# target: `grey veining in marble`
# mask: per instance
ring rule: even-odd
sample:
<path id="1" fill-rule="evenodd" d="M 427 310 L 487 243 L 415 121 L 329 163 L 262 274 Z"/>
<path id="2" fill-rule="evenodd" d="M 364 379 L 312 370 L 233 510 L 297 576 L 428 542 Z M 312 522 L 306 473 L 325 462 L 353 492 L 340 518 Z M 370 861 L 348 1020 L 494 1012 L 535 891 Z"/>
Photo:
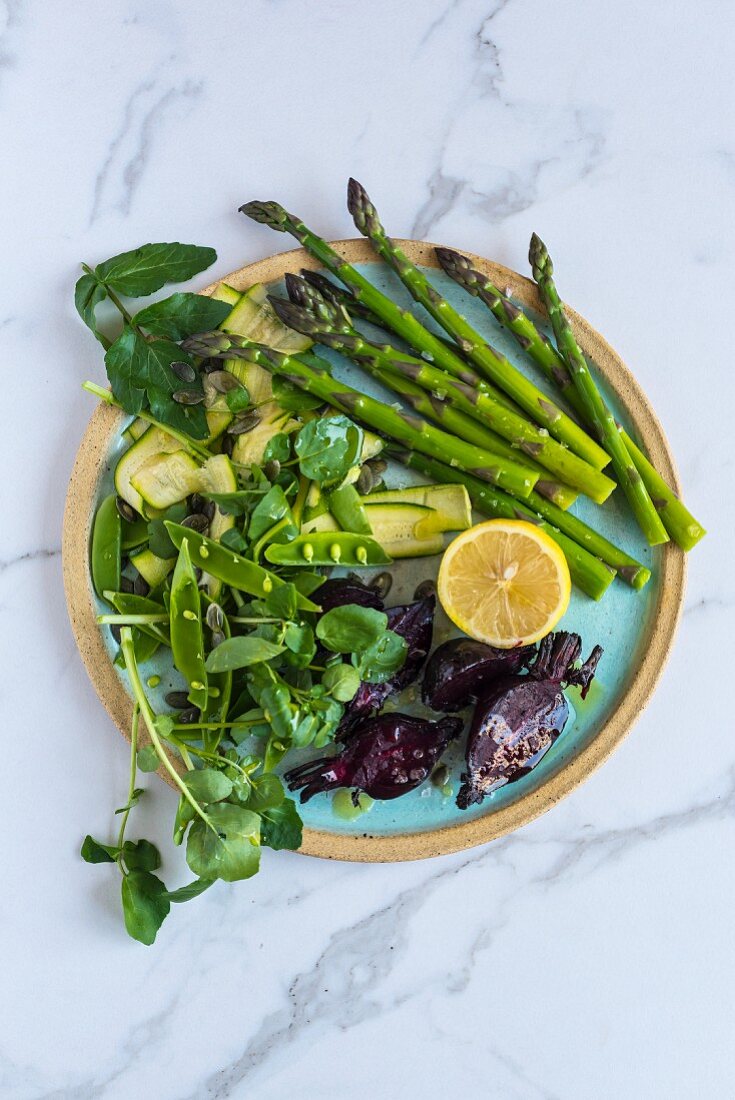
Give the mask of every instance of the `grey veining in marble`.
<path id="1" fill-rule="evenodd" d="M 735 1093 L 731 1048 L 735 1016 L 735 740 L 729 690 L 734 591 L 731 543 L 735 520 L 731 425 L 735 374 L 728 340 L 735 252 L 735 5 L 544 0 L 326 0 L 110 1 L 79 4 L 0 2 L 0 105 L 5 153 L 0 185 L 3 255 L 0 343 L 4 398 L 0 548 L 0 656 L 5 670 L 0 931 L 4 948 L 0 1080 L 2 1100 L 111 1100 L 342 1099 L 423 1100 L 465 1094 L 496 1100 L 729 1100 Z M 566 294 L 629 362 L 667 427 L 691 507 L 712 532 L 692 556 L 683 627 L 654 699 L 627 741 L 597 774 L 543 819 L 488 847 L 418 864 L 357 866 L 268 852 L 262 872 L 248 883 L 217 887 L 171 915 L 152 949 L 124 937 L 114 874 L 82 864 L 77 851 L 85 832 L 107 836 L 127 779 L 127 752 L 88 683 L 70 634 L 61 583 L 60 532 L 66 482 L 91 405 L 79 383 L 104 378 L 99 352 L 73 312 L 72 289 L 80 260 L 94 262 L 147 240 L 191 240 L 217 247 L 221 273 L 289 244 L 235 214 L 251 196 L 278 198 L 332 238 L 354 234 L 343 204 L 345 179 L 363 178 L 395 235 L 427 237 L 482 253 L 525 272 L 528 237 L 537 228 L 564 262 Z M 169 841 L 175 798 L 155 777 L 148 777 L 133 829 L 160 843 L 167 883 L 181 883 L 188 871 Z"/>

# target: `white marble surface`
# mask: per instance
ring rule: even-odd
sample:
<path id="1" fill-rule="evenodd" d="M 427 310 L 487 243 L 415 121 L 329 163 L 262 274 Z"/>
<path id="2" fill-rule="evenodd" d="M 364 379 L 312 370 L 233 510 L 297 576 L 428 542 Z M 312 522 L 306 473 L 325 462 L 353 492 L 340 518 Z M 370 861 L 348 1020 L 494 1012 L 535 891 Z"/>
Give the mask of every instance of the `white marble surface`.
<path id="1" fill-rule="evenodd" d="M 8 0 L 0 5 L 0 116 L 3 123 L 1 357 L 3 369 L 3 521 L 0 527 L 0 639 L 4 686 L 0 1093 L 5 1098 L 300 1098 L 481 1096 L 501 1100 L 639 1100 L 734 1096 L 735 741 L 731 701 L 733 479 L 731 307 L 735 245 L 735 7 L 727 2 L 523 0 L 243 0 L 205 4 L 189 0 Z M 173 914 L 151 950 L 129 941 L 122 932 L 115 877 L 79 861 L 78 844 L 86 831 L 104 834 L 126 783 L 127 755 L 87 681 L 68 627 L 61 584 L 60 530 L 66 479 L 91 406 L 78 383 L 103 376 L 95 345 L 74 314 L 71 294 L 79 260 L 95 261 L 148 239 L 190 239 L 218 247 L 220 273 L 289 244 L 234 213 L 245 199 L 277 197 L 332 237 L 352 235 L 342 193 L 350 172 L 367 183 L 396 234 L 424 236 L 481 252 L 524 271 L 528 233 L 537 228 L 564 259 L 564 293 L 622 352 L 656 405 L 673 444 L 691 506 L 712 532 L 691 558 L 686 617 L 657 695 L 630 738 L 598 774 L 546 817 L 491 847 L 421 864 L 362 867 L 273 853 L 254 882 L 215 890 Z M 156 779 L 140 825 L 167 850 L 174 798 Z M 166 855 L 167 879 L 184 871 Z"/>

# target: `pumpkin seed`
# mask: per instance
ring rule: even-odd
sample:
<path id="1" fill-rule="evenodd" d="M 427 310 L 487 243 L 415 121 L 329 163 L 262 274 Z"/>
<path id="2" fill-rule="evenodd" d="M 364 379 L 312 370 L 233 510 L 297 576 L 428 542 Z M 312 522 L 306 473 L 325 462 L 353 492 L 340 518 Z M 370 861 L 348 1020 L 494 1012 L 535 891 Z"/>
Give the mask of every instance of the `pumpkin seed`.
<path id="1" fill-rule="evenodd" d="M 171 363 L 171 370 L 181 382 L 188 383 L 194 382 L 197 376 L 197 373 L 193 365 L 184 361 L 175 361 Z"/>
<path id="2" fill-rule="evenodd" d="M 381 458 L 369 459 L 367 464 L 369 465 L 377 480 L 387 469 L 387 462 Z"/>
<path id="3" fill-rule="evenodd" d="M 231 435 L 225 434 L 222 438 L 221 453 L 229 457 L 232 455 L 235 444 L 235 437 Z"/>
<path id="4" fill-rule="evenodd" d="M 181 525 L 202 534 L 209 528 L 209 521 L 207 516 L 200 512 L 196 512 L 189 515 L 181 521 Z"/>
<path id="5" fill-rule="evenodd" d="M 375 590 L 381 598 L 385 598 L 389 593 L 391 589 L 393 581 L 392 573 L 385 571 L 376 575 L 371 581 L 369 586 Z"/>
<path id="6" fill-rule="evenodd" d="M 213 649 L 219 646 L 226 640 L 223 632 L 219 630 L 213 630 L 211 637 L 211 648 Z"/>
<path id="7" fill-rule="evenodd" d="M 228 371 L 221 370 L 217 370 L 209 373 L 209 381 L 214 389 L 221 394 L 226 394 L 235 389 L 241 388 L 241 384 L 237 378 Z"/>
<path id="8" fill-rule="evenodd" d="M 375 483 L 375 479 L 372 471 L 369 465 L 366 464 L 362 466 L 356 482 L 356 489 L 360 495 L 365 496 L 371 492 Z"/>
<path id="9" fill-rule="evenodd" d="M 122 576 L 120 580 L 119 591 L 126 594 L 134 594 L 134 584 L 128 577 Z"/>
<path id="10" fill-rule="evenodd" d="M 139 514 L 132 507 L 129 503 L 119 496 L 117 496 L 115 502 L 117 511 L 123 520 L 129 523 L 134 523 L 139 518 Z"/>
<path id="11" fill-rule="evenodd" d="M 280 473 L 281 469 L 281 463 L 276 459 L 272 459 L 265 463 L 263 470 L 264 476 L 273 483 Z"/>
<path id="12" fill-rule="evenodd" d="M 110 632 L 113 638 L 118 645 L 121 643 L 121 634 L 119 625 L 114 624 L 110 626 Z"/>
<path id="13" fill-rule="evenodd" d="M 436 594 L 436 583 L 430 579 L 426 579 L 417 586 L 414 593 L 414 599 L 418 600 L 437 595 Z"/>
<path id="14" fill-rule="evenodd" d="M 138 573 L 135 578 L 133 584 L 133 588 L 134 594 L 145 597 L 150 593 L 150 586 L 140 573 Z"/>
<path id="15" fill-rule="evenodd" d="M 254 429 L 260 422 L 261 417 L 256 411 L 251 411 L 239 416 L 230 424 L 226 430 L 229 435 L 239 435 L 244 434 Z"/>
<path id="16" fill-rule="evenodd" d="M 211 630 L 221 630 L 224 623 L 224 614 L 222 609 L 218 603 L 214 602 L 209 605 L 206 614 L 206 622 Z"/>
<path id="17" fill-rule="evenodd" d="M 201 365 L 202 372 L 208 375 L 221 370 L 222 368 L 221 361 L 214 358 L 206 358 Z"/>
<path id="18" fill-rule="evenodd" d="M 200 711 L 198 707 L 193 706 L 181 711 L 178 717 L 181 724 L 192 724 L 198 722 L 200 717 Z"/>
<path id="19" fill-rule="evenodd" d="M 205 399 L 204 393 L 194 390 L 189 390 L 185 389 L 174 392 L 172 395 L 173 400 L 178 403 L 183 405 L 190 406 L 197 405 L 203 403 Z"/>
<path id="20" fill-rule="evenodd" d="M 177 710 L 181 710 L 189 708 L 188 692 L 183 691 L 171 691 L 165 695 L 165 701 L 167 705 Z"/>

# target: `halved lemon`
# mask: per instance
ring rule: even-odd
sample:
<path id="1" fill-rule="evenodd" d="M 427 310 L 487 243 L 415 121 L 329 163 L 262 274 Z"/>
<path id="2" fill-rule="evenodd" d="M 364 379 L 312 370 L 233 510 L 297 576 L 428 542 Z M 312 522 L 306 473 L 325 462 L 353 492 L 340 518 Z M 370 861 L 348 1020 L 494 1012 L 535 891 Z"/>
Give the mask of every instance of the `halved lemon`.
<path id="1" fill-rule="evenodd" d="M 527 521 L 492 520 L 472 527 L 454 539 L 444 553 L 438 576 L 438 597 L 447 615 L 464 633 L 487 644 L 506 649 L 538 641 L 551 631 L 567 609 L 571 590 L 569 569 L 561 549 L 545 532 Z"/>

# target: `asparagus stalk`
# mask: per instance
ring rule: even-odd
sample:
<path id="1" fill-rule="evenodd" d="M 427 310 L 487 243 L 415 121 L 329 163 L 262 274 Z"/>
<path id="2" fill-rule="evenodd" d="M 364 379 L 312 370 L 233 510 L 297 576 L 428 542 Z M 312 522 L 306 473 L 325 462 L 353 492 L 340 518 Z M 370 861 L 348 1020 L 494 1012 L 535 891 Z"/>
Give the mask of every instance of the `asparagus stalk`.
<path id="1" fill-rule="evenodd" d="M 468 258 L 450 249 L 437 247 L 436 253 L 443 270 L 466 290 L 479 298 L 490 308 L 497 320 L 514 334 L 520 345 L 538 365 L 549 380 L 557 386 L 571 406 L 585 420 L 586 411 L 563 358 L 525 313 L 495 286 L 487 277 L 472 266 Z M 705 530 L 665 481 L 627 432 L 618 424 L 623 442 L 671 539 L 685 551 L 691 550 L 705 534 Z"/>
<path id="2" fill-rule="evenodd" d="M 473 505 L 479 511 L 493 518 L 520 519 L 536 524 L 550 536 L 562 549 L 568 564 L 572 582 L 594 600 L 600 600 L 615 577 L 615 572 L 605 564 L 532 510 L 501 491 L 487 486 L 482 482 L 421 455 L 391 448 L 391 456 L 438 481 L 454 481 L 465 485 Z"/>
<path id="3" fill-rule="evenodd" d="M 542 391 L 490 345 L 436 289 L 429 280 L 408 258 L 399 246 L 387 236 L 369 196 L 358 182 L 351 178 L 348 187 L 348 207 L 359 231 L 369 238 L 379 256 L 394 269 L 412 295 L 455 340 L 478 370 L 508 395 L 535 421 L 544 427 L 554 438 L 567 445 L 574 453 L 601 471 L 610 461 L 609 456 L 589 435 Z"/>
<path id="4" fill-rule="evenodd" d="M 603 569 L 611 579 L 615 573 L 634 589 L 642 589 L 651 577 L 650 570 L 610 542 L 572 514 L 556 508 L 534 490 L 523 503 L 514 501 L 505 494 L 494 489 L 489 489 L 479 480 L 445 464 L 422 455 L 390 448 L 390 454 L 409 466 L 430 476 L 439 482 L 447 481 L 464 484 L 476 508 L 491 515 L 499 515 L 505 518 L 540 518 L 546 522 L 550 534 L 558 534 L 582 551 L 585 556 L 582 561 L 598 580 L 604 577 Z M 589 565 L 588 558 L 595 563 L 594 569 Z M 583 589 L 584 584 L 577 582 Z"/>
<path id="5" fill-rule="evenodd" d="M 401 409 L 386 405 L 334 379 L 329 369 L 330 364 L 312 353 L 301 357 L 285 355 L 236 335 L 215 331 L 190 337 L 181 345 L 194 354 L 219 358 L 243 358 L 286 378 L 303 389 L 379 432 L 391 437 L 407 447 L 421 451 L 433 457 L 447 459 L 483 480 L 491 482 L 522 498 L 527 497 L 539 479 L 536 472 L 505 457 L 463 441 Z"/>
<path id="6" fill-rule="evenodd" d="M 537 235 L 532 235 L 529 256 L 534 277 L 548 311 L 559 349 L 565 361 L 589 421 L 609 452 L 618 478 L 641 529 L 651 546 L 667 542 L 669 537 L 640 475 L 634 465 L 613 417 L 607 408 L 593 379 L 567 319 L 553 279 L 553 265 L 546 247 Z"/>
<path id="7" fill-rule="evenodd" d="M 381 347 L 368 341 L 351 326 L 348 315 L 323 301 L 318 315 L 291 302 L 271 297 L 270 302 L 283 323 L 338 351 L 342 352 L 361 364 L 399 374 L 432 393 L 440 396 L 466 414 L 477 419 L 534 459 L 561 481 L 602 504 L 616 486 L 606 475 L 581 459 L 536 426 L 497 403 L 490 394 L 451 377 L 423 360 L 401 352 L 387 345 Z M 291 277 L 290 286 L 294 287 L 295 277 Z"/>
<path id="8" fill-rule="evenodd" d="M 434 393 L 428 392 L 399 373 L 387 370 L 370 359 L 360 358 L 359 364 L 383 385 L 403 398 L 415 411 L 439 424 L 446 430 L 467 441 L 516 461 L 520 461 L 541 474 L 534 490 L 561 508 L 567 510 L 576 499 L 577 493 L 565 485 L 550 479 L 539 463 L 525 454 L 520 458 L 518 450 L 493 431 Z M 293 302 L 319 315 L 335 319 L 340 316 L 349 325 L 349 315 L 343 305 L 337 305 L 337 299 L 327 302 L 315 283 L 309 284 L 293 275 L 286 275 L 286 285 Z M 351 327 L 351 334 L 358 335 Z"/>
<path id="9" fill-rule="evenodd" d="M 381 323 L 399 335 L 412 347 L 429 357 L 446 371 L 472 384 L 477 380 L 477 375 L 458 354 L 429 330 L 409 311 L 402 308 L 381 292 L 355 268 L 344 260 L 329 244 L 310 230 L 306 225 L 275 202 L 251 201 L 238 209 L 247 216 L 280 232 L 288 232 L 298 240 L 305 249 L 327 269 L 351 289 L 363 307 L 379 318 Z"/>

